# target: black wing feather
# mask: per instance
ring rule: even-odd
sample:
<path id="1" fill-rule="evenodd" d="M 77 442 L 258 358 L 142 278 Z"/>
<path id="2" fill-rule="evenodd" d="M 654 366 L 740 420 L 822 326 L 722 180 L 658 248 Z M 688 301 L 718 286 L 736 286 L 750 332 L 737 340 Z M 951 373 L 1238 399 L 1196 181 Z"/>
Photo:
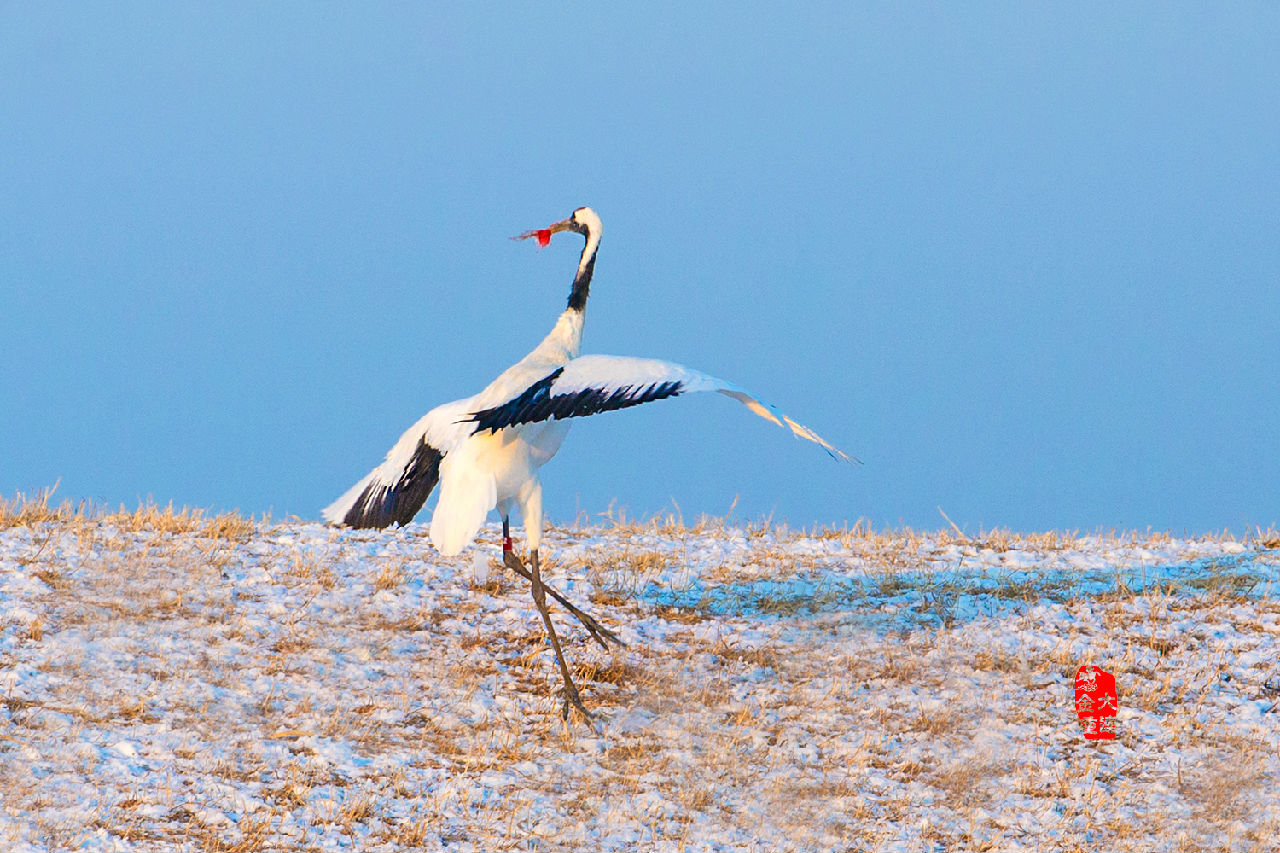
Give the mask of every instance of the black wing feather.
<path id="1" fill-rule="evenodd" d="M 683 389 L 683 382 L 670 381 L 639 386 L 626 386 L 619 388 L 587 388 L 556 395 L 552 387 L 565 368 L 561 368 L 532 385 L 518 396 L 498 406 L 477 411 L 465 419 L 476 423 L 473 434 L 487 430 L 492 433 L 504 428 L 526 423 L 586 416 L 627 408 L 649 402 L 679 395 Z"/>
<path id="2" fill-rule="evenodd" d="M 395 522 L 403 526 L 409 523 L 425 503 L 439 479 L 439 467 L 444 455 L 427 443 L 425 439 L 421 441 L 399 480 L 391 486 L 374 481 L 364 490 L 343 519 L 343 523 L 354 528 L 384 528 Z"/>

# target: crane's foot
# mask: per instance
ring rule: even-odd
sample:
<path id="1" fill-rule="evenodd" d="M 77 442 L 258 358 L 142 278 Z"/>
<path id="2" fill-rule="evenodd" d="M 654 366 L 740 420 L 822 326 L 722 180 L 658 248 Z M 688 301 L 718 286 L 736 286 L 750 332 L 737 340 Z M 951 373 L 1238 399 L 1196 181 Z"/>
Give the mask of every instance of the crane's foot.
<path id="1" fill-rule="evenodd" d="M 564 698 L 561 715 L 562 719 L 568 721 L 570 717 L 571 710 L 576 710 L 588 724 L 594 723 L 594 717 L 586 708 L 582 702 L 580 696 L 571 681 L 566 681 L 562 694 Z"/>
<path id="2" fill-rule="evenodd" d="M 610 642 L 620 646 L 626 646 L 616 633 L 606 628 L 591 616 L 574 605 L 554 588 L 543 583 L 542 588 L 549 594 L 580 622 L 594 640 L 603 648 L 607 650 Z M 503 561 L 505 566 L 533 583 L 533 575 L 513 551 L 503 550 Z"/>

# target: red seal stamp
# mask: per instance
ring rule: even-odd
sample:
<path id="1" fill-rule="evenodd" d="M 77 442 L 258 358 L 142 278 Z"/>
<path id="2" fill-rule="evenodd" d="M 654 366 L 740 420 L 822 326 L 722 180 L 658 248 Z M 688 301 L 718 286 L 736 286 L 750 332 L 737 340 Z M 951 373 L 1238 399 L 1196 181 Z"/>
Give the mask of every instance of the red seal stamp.
<path id="1" fill-rule="evenodd" d="M 1086 739 L 1114 739 L 1117 733 L 1116 720 L 1118 708 L 1118 698 L 1114 676 L 1105 670 L 1089 665 L 1079 667 L 1075 681 L 1075 708 Z"/>

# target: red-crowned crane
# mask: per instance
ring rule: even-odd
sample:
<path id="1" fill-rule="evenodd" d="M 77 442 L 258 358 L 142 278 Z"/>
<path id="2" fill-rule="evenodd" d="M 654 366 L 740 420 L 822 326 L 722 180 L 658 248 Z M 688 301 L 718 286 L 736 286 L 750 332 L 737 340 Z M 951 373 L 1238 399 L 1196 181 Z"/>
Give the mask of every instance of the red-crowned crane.
<path id="1" fill-rule="evenodd" d="M 602 646 L 618 638 L 541 581 L 538 553 L 543 523 L 539 468 L 557 453 L 570 427 L 569 418 L 592 415 L 693 392 L 717 391 L 744 403 L 751 411 L 820 446 L 836 459 L 853 461 L 821 437 L 739 387 L 703 373 L 662 360 L 599 355 L 579 356 L 585 309 L 602 232 L 601 220 L 591 208 L 584 206 L 550 227 L 527 232 L 513 239 L 535 238 L 544 246 L 556 232 L 573 231 L 586 237 L 566 308 L 544 341 L 475 396 L 436 407 L 407 430 L 378 466 L 322 512 L 327 522 L 361 528 L 410 523 L 439 482 L 440 495 L 430 523 L 430 539 L 440 553 L 454 556 L 470 545 L 491 509 L 497 508 L 503 521 L 503 563 L 531 581 L 532 596 L 546 628 L 564 683 L 564 716 L 571 705 L 590 719 L 571 677 L 545 601 L 544 589 L 575 615 Z M 512 551 L 509 522 L 514 508 L 520 509 L 530 556 L 529 569 Z"/>

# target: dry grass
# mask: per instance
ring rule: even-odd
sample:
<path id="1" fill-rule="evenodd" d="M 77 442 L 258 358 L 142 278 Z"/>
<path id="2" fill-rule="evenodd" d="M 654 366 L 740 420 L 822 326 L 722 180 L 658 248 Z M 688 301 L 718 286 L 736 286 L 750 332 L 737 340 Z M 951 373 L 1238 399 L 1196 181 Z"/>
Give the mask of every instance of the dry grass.
<path id="1" fill-rule="evenodd" d="M 53 495 L 56 490 L 56 486 L 41 491 L 34 496 L 29 497 L 19 493 L 11 500 L 0 498 L 0 529 L 23 526 L 28 527 L 50 522 L 66 522 L 85 516 L 86 509 L 84 504 L 74 505 L 67 500 L 56 505 L 52 504 Z"/>
<path id="2" fill-rule="evenodd" d="M 83 536 L 91 529 L 105 523 L 126 532 L 153 532 L 177 535 L 188 534 L 235 543 L 245 542 L 256 533 L 258 523 L 232 512 L 211 515 L 203 509 L 187 508 L 175 509 L 172 504 L 161 507 L 149 501 L 130 511 L 123 507 L 112 513 L 83 501 L 74 504 L 65 500 L 55 505 L 52 501 L 55 487 L 44 490 L 30 497 L 20 493 L 11 499 L 0 498 L 0 530 L 17 527 L 31 528 L 56 523 L 61 531 Z"/>
<path id="3" fill-rule="evenodd" d="M 1258 797 L 1272 797 L 1272 790 L 1264 790 L 1268 777 L 1266 761 L 1254 751 L 1252 742 L 1238 737 L 1225 737 L 1217 741 L 1218 750 L 1203 766 L 1188 769 L 1178 781 L 1178 789 L 1192 805 L 1197 818 L 1219 821 L 1231 821 L 1245 819 L 1255 808 Z"/>
<path id="4" fill-rule="evenodd" d="M 51 848 L 72 848 L 97 831 L 136 849 L 309 850 L 336 839 L 355 849 L 531 849 L 653 848 L 698 849 L 711 837 L 728 849 L 1152 849 L 1152 839 L 1190 839 L 1183 848 L 1262 849 L 1280 828 L 1265 803 L 1280 776 L 1280 755 L 1265 725 L 1233 724 L 1231 702 L 1280 696 L 1271 668 L 1233 662 L 1275 640 L 1277 607 L 1227 564 L 1197 580 L 1089 596 L 1058 589 L 1054 613 L 1028 615 L 1047 588 L 1019 579 L 989 593 L 1009 607 L 983 619 L 959 615 L 966 588 L 928 575 L 944 551 L 946 565 L 990 554 L 1057 554 L 1099 537 L 1118 547 L 1141 534 L 873 531 L 864 524 L 802 533 L 764 522 L 738 529 L 721 520 L 612 520 L 608 544 L 579 559 L 547 562 L 548 578 L 587 580 L 597 616 L 640 632 L 628 648 L 604 654 L 569 620 L 558 619 L 586 700 L 608 721 L 603 737 L 560 723 L 552 665 L 526 590 L 495 564 L 482 585 L 453 562 L 426 556 L 418 529 L 382 534 L 387 553 L 373 558 L 358 536 L 273 545 L 263 522 L 150 505 L 109 514 L 53 503 L 46 496 L 0 503 L 0 530 L 23 528 L 14 570 L 41 582 L 24 605 L 35 617 L 2 625 L 5 667 L 41 672 L 40 691 L 0 697 L 9 724 L 0 733 L 0 813 L 29 815 Z M 655 603 L 653 589 L 682 590 L 691 555 L 706 540 L 742 542 L 742 551 L 697 571 L 706 585 L 795 578 L 837 565 L 859 589 L 759 596 L 750 615 L 719 614 L 708 606 Z M 1127 729 L 1117 745 L 1084 744 L 1066 698 L 1076 666 L 1087 660 L 1106 664 L 1119 679 Z M 100 774 L 121 740 L 147 753 L 137 776 Z M 102 805 L 89 817 L 68 818 L 59 806 L 87 795 Z M 550 531 L 551 551 L 584 538 L 586 532 Z M 979 736 L 985 727 L 1007 734 L 997 750 Z M 661 536 L 661 543 L 629 548 L 632 535 Z M 1257 531 L 1248 541 L 1264 547 L 1275 531 Z M 255 803 L 250 812 L 227 795 L 228 788 Z M 90 652 L 69 641 L 76 636 L 97 638 Z M 51 762 L 36 773 L 24 753 Z M 92 731 L 93 751 L 75 752 Z"/>
<path id="5" fill-rule="evenodd" d="M 403 561 L 386 563 L 381 566 L 374 578 L 373 585 L 376 590 L 387 591 L 398 589 L 408 578 Z"/>
<path id="6" fill-rule="evenodd" d="M 907 527 L 877 529 L 864 519 L 849 525 L 796 528 L 775 524 L 771 518 L 741 522 L 732 520 L 732 513 L 723 517 L 702 516 L 693 525 L 686 525 L 679 511 L 659 513 L 646 518 L 627 518 L 625 511 L 612 508 L 601 516 L 610 531 L 627 536 L 653 535 L 675 538 L 705 536 L 724 532 L 745 535 L 749 541 L 789 543 L 801 539 L 834 540 L 853 550 L 883 550 L 909 554 L 929 548 L 966 547 L 979 551 L 1007 552 L 1015 549 L 1048 552 L 1078 549 L 1092 540 L 1119 545 L 1138 543 L 1157 545 L 1187 536 L 1176 536 L 1172 531 L 1100 529 L 1093 531 L 1065 531 L 1017 532 L 1006 528 L 982 529 L 969 534 L 953 525 L 936 530 L 915 530 Z M 1238 533 L 1228 529 L 1195 535 L 1195 540 L 1210 542 L 1237 542 L 1253 548 L 1280 548 L 1280 529 L 1255 527 Z"/>

